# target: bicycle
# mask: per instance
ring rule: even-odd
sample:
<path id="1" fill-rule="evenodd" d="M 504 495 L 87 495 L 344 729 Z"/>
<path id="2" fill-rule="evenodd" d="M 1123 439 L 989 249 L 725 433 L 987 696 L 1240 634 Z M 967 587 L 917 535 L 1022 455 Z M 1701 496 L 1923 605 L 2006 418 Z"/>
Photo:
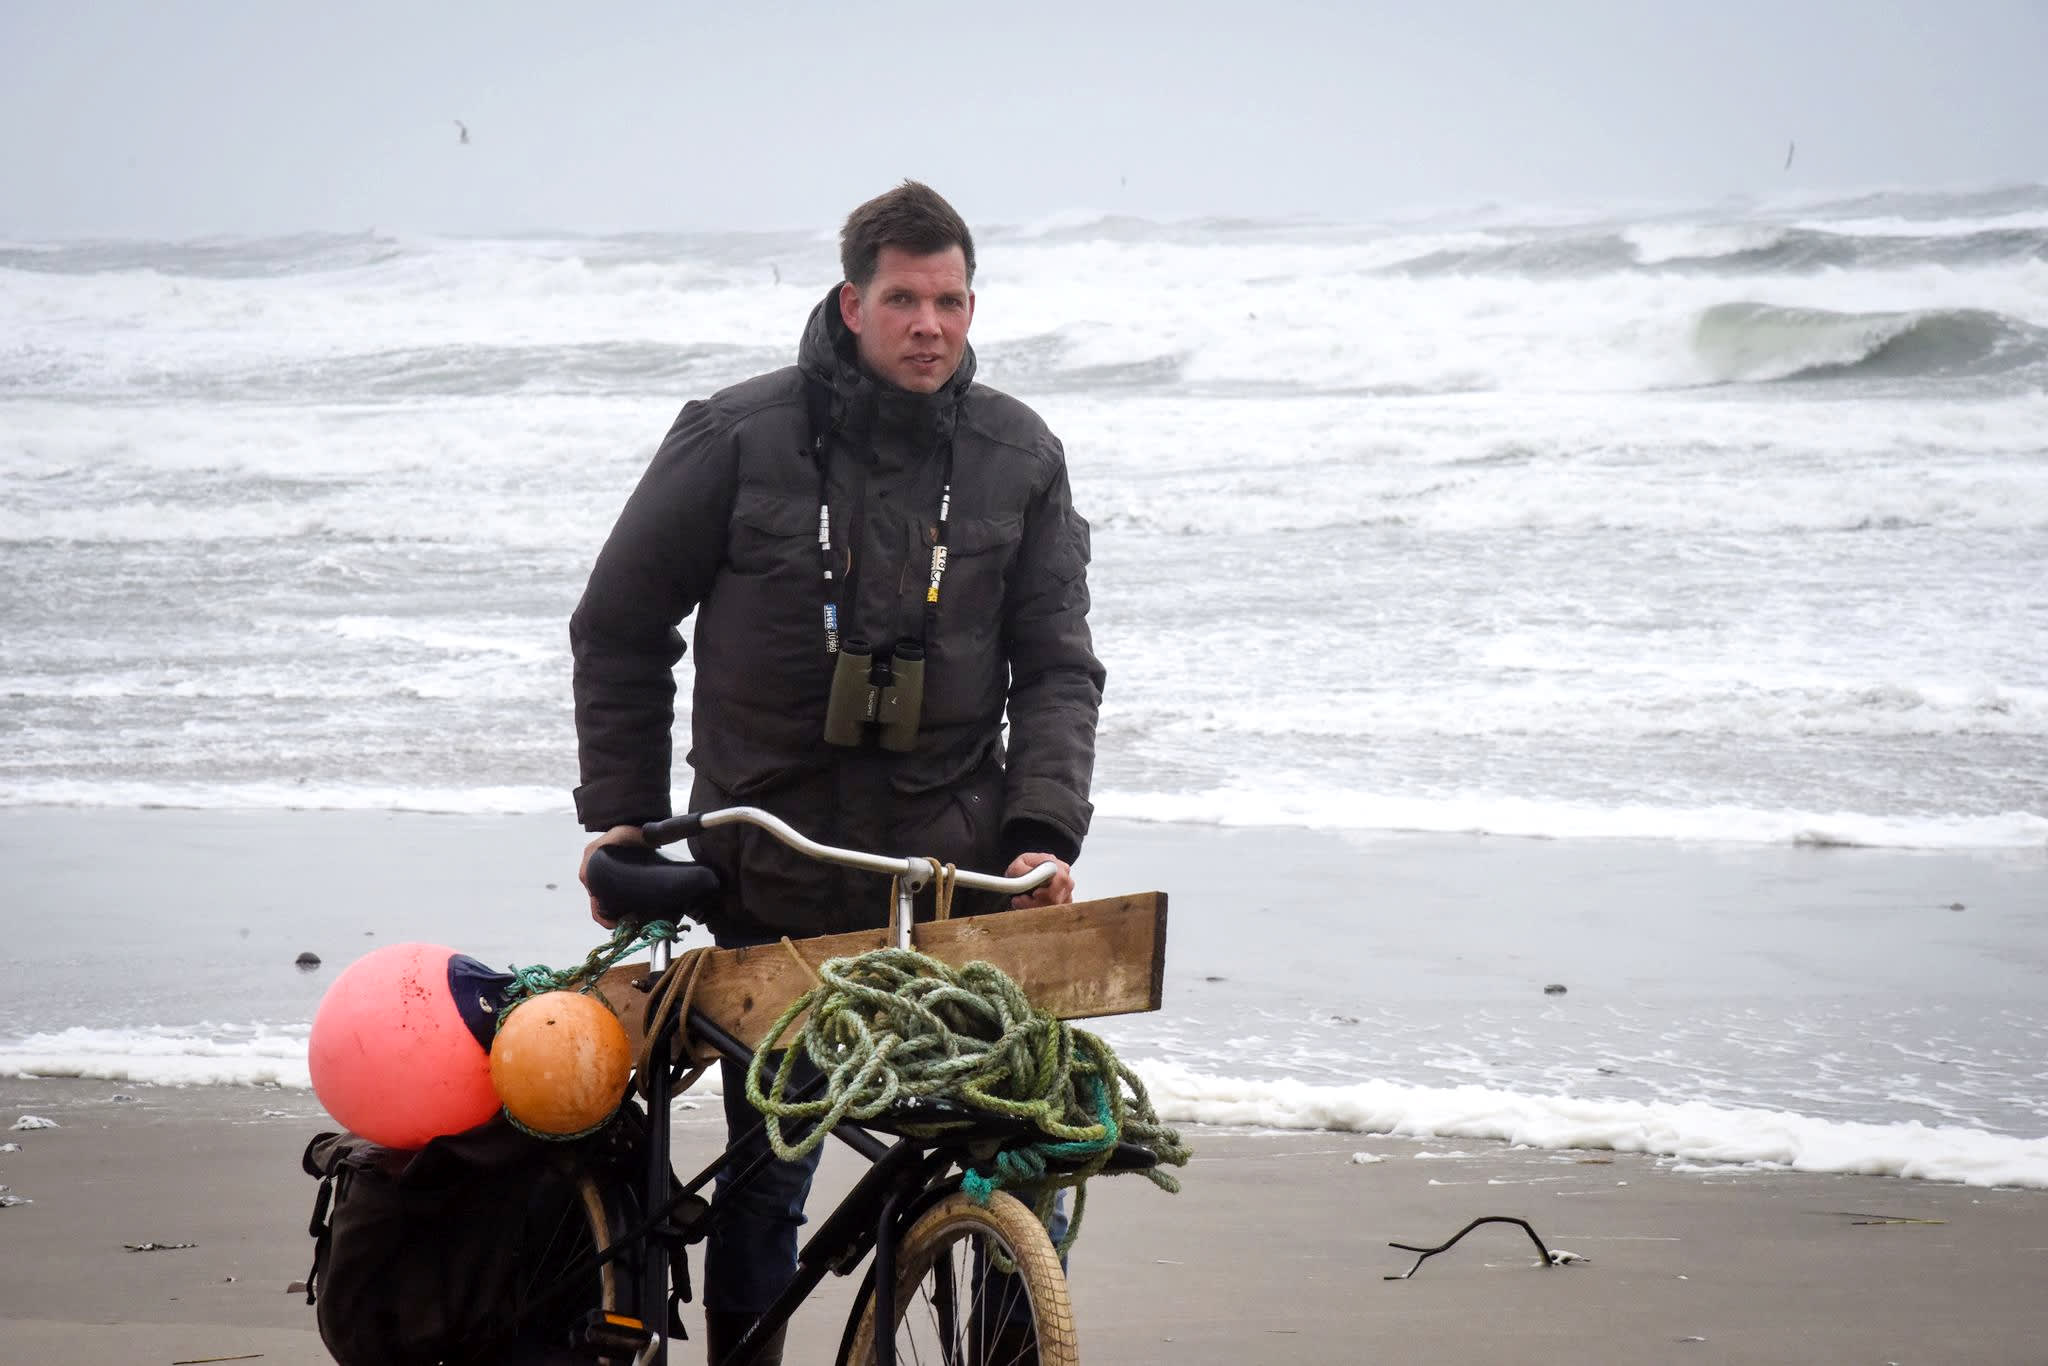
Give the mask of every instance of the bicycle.
<path id="1" fill-rule="evenodd" d="M 894 1366 L 898 1360 L 964 1366 L 1077 1366 L 1077 1345 L 1063 1267 L 1044 1226 L 1028 1207 L 1004 1190 L 979 1201 L 961 1189 L 965 1173 L 993 1173 L 1003 1154 L 1040 1136 L 1025 1122 L 929 1098 L 901 1103 L 875 1120 L 838 1123 L 831 1134 L 873 1162 L 799 1250 L 796 1278 L 716 1366 L 746 1366 L 829 1274 L 849 1275 L 867 1265 L 835 1358 L 843 1366 Z M 737 1143 L 685 1182 L 672 1169 L 668 1115 L 671 1100 L 698 1057 L 684 1037 L 744 1067 L 754 1052 L 699 1009 L 657 1011 L 654 1002 L 675 1000 L 673 939 L 655 940 L 647 973 L 633 985 L 646 992 L 651 1014 L 637 1085 L 645 1108 L 628 1104 L 600 1134 L 582 1142 L 568 1164 L 574 1197 L 562 1236 L 545 1238 L 519 1312 L 567 1332 L 575 1361 L 662 1366 L 680 1329 L 679 1304 L 690 1296 L 687 1247 L 703 1239 L 720 1215 L 720 1204 L 702 1195 Z M 715 874 L 701 865 L 667 859 L 653 849 L 735 821 L 757 826 L 806 856 L 895 878 L 895 944 L 911 947 L 914 896 L 938 871 L 926 858 L 893 858 L 816 843 L 764 810 L 738 807 L 671 818 L 643 827 L 650 849 L 614 846 L 596 851 L 588 867 L 592 894 L 617 921 L 676 923 L 707 908 L 719 889 Z M 958 871 L 956 885 L 1009 896 L 1030 892 L 1054 874 L 1048 865 L 1015 879 Z M 1121 1141 L 1101 1171 L 1140 1171 L 1156 1165 L 1154 1151 Z M 735 1175 L 720 1197 L 757 1177 L 769 1160 L 766 1153 Z M 797 1099 L 824 1086 L 820 1076 Z"/>

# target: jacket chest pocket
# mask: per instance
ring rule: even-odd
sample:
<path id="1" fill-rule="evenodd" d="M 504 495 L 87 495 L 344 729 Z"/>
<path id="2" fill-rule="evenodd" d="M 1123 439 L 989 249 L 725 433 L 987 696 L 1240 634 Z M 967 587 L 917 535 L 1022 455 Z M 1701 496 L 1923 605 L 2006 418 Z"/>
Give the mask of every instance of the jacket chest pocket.
<path id="1" fill-rule="evenodd" d="M 732 573 L 750 578 L 819 578 L 817 533 L 818 511 L 815 501 L 798 496 L 754 490 L 741 492 L 735 501 L 727 545 L 727 563 Z"/>
<path id="2" fill-rule="evenodd" d="M 938 613 L 940 637 L 962 635 L 974 639 L 994 636 L 1000 628 L 1009 577 L 1021 542 L 1021 517 L 956 519 L 948 527 L 946 561 Z"/>

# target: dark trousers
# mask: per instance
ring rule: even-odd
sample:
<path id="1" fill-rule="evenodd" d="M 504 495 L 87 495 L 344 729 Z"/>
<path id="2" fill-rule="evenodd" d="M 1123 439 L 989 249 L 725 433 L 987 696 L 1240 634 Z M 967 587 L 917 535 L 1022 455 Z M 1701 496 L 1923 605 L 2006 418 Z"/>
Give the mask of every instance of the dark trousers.
<path id="1" fill-rule="evenodd" d="M 804 1207 L 820 1156 L 820 1149 L 795 1163 L 776 1160 L 761 1124 L 763 1118 L 746 1099 L 746 1068 L 724 1060 L 720 1063 L 728 1152 L 714 1190 L 714 1222 L 705 1244 L 704 1305 L 708 1312 L 764 1313 L 795 1275 L 798 1230 L 805 1224 Z M 748 947 L 775 942 L 772 936 L 714 933 L 719 948 Z M 758 1157 L 766 1156 L 766 1164 L 743 1184 L 734 1179 Z M 799 1086 L 817 1073 L 800 1061 L 794 1079 Z M 785 1137 L 798 1138 L 803 1130 L 785 1124 Z M 772 1054 L 763 1064 L 772 1077 L 777 1059 Z"/>
<path id="2" fill-rule="evenodd" d="M 761 1124 L 761 1116 L 746 1100 L 746 1068 L 724 1061 L 721 1066 L 729 1155 L 718 1177 L 714 1198 L 715 1220 L 706 1243 L 704 1303 L 708 1311 L 761 1314 L 795 1276 L 798 1229 L 805 1223 L 804 1206 L 820 1156 L 818 1149 L 795 1163 L 774 1159 L 765 1132 L 755 1132 L 745 1143 L 740 1141 Z M 767 1156 L 766 1165 L 744 1184 L 733 1184 L 736 1175 L 762 1154 Z M 811 1069 L 800 1065 L 799 1076 Z"/>

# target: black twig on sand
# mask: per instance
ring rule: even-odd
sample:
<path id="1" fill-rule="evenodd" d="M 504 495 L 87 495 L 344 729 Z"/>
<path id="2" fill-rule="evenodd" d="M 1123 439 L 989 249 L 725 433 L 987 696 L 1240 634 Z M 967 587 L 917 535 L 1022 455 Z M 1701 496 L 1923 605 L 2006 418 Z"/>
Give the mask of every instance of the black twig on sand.
<path id="1" fill-rule="evenodd" d="M 1406 1273 L 1383 1276 L 1385 1280 L 1409 1279 L 1430 1256 L 1448 1250 L 1474 1229 L 1482 1225 L 1493 1223 L 1513 1224 L 1526 1231 L 1538 1250 L 1541 1258 L 1540 1265 L 1547 1268 L 1555 1264 L 1556 1260 L 1535 1230 L 1526 1220 L 1511 1216 L 1484 1216 L 1473 1220 L 1447 1241 L 1436 1247 L 1425 1248 L 1394 1242 L 1389 1243 L 1390 1247 L 1420 1254 L 1414 1266 Z"/>

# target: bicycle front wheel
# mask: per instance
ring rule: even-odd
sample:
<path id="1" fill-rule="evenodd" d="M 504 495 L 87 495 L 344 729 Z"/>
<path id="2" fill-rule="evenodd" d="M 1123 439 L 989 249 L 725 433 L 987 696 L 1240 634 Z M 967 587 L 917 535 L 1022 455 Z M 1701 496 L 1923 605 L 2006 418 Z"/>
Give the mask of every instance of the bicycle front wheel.
<path id="1" fill-rule="evenodd" d="M 1078 1366 L 1077 1342 L 1064 1273 L 1044 1227 L 1025 1205 L 1006 1193 L 997 1192 L 985 1207 L 957 1192 L 942 1199 L 916 1221 L 899 1245 L 893 1328 L 896 1361 L 907 1366 Z M 873 1288 L 859 1301 L 842 1366 L 871 1366 L 876 1359 Z"/>

